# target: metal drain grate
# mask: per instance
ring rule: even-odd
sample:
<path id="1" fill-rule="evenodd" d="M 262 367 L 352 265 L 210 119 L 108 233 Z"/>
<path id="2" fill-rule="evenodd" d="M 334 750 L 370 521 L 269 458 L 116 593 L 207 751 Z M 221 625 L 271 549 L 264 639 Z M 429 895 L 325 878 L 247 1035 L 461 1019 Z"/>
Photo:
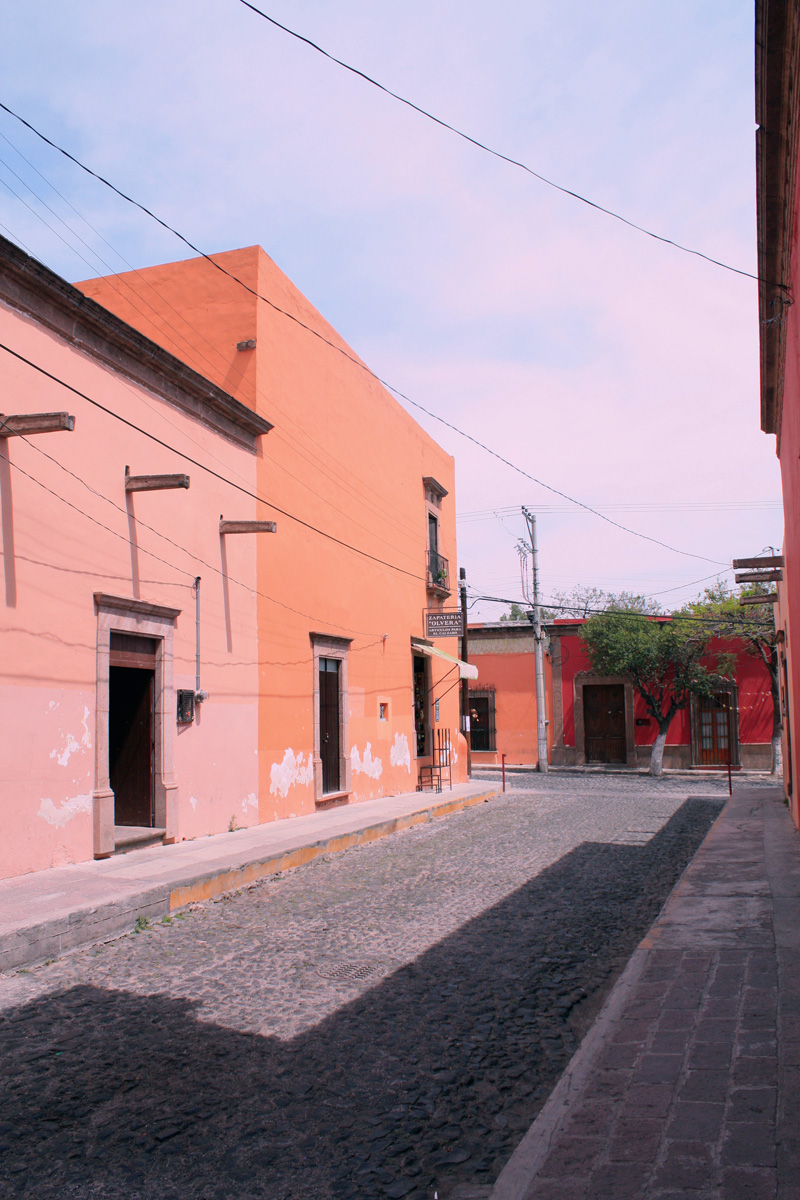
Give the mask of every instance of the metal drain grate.
<path id="1" fill-rule="evenodd" d="M 342 961 L 319 965 L 316 969 L 319 976 L 327 980 L 346 982 L 358 982 L 387 973 L 391 970 L 393 965 L 385 960 L 373 959 L 372 960 L 350 961 Z"/>

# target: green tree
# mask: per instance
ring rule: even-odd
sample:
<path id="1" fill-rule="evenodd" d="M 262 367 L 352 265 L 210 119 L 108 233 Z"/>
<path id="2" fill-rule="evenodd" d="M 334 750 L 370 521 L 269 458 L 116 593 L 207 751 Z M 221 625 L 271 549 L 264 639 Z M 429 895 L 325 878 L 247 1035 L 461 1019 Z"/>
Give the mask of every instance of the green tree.
<path id="1" fill-rule="evenodd" d="M 781 757 L 782 716 L 780 702 L 778 649 L 773 606 L 769 604 L 753 605 L 741 605 L 738 597 L 759 594 L 764 589 L 756 585 L 734 590 L 727 582 L 722 581 L 705 590 L 699 599 L 687 605 L 684 611 L 708 619 L 715 635 L 724 638 L 739 638 L 745 643 L 749 652 L 760 659 L 768 671 L 773 710 L 771 773 L 776 776 L 782 772 Z"/>
<path id="2" fill-rule="evenodd" d="M 629 676 L 659 729 L 651 753 L 650 773 L 657 776 L 663 773 L 663 751 L 669 729 L 675 714 L 688 706 L 692 694 L 710 696 L 731 666 L 731 659 L 720 655 L 711 668 L 702 661 L 707 655 L 710 632 L 706 625 L 685 615 L 657 618 L 633 609 L 617 609 L 590 618 L 582 628 L 581 636 L 594 671 L 601 675 Z"/>
<path id="3" fill-rule="evenodd" d="M 527 619 L 527 614 L 517 602 L 512 602 L 508 613 L 503 613 L 500 618 L 500 621 L 521 621 Z"/>

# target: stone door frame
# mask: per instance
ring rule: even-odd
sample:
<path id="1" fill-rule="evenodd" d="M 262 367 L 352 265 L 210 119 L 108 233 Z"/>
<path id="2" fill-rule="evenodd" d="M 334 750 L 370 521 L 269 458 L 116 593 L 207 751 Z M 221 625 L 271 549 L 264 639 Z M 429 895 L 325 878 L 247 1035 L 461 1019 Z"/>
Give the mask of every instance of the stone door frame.
<path id="1" fill-rule="evenodd" d="M 314 798 L 317 805 L 347 799 L 352 789 L 352 772 L 349 749 L 348 653 L 352 639 L 317 633 L 310 633 L 313 656 L 313 713 L 314 735 L 313 762 Z M 339 775 L 340 791 L 326 794 L 323 789 L 323 775 L 320 748 L 320 714 L 319 663 L 321 658 L 335 659 L 340 662 L 339 673 Z"/>
<path id="2" fill-rule="evenodd" d="M 155 744 L 154 764 L 155 826 L 165 830 L 164 843 L 174 842 L 178 835 L 178 787 L 174 772 L 175 698 L 173 683 L 173 644 L 175 623 L 182 610 L 142 601 L 95 592 L 94 599 L 97 618 L 95 742 L 95 786 L 93 792 L 93 850 L 95 859 L 109 857 L 115 850 L 114 821 L 114 793 L 110 786 L 109 765 L 110 655 L 110 636 L 112 632 L 149 637 L 157 641 L 154 702 Z"/>
<path id="3" fill-rule="evenodd" d="M 583 708 L 583 688 L 587 685 L 622 685 L 624 691 L 626 766 L 636 766 L 634 698 L 633 684 L 629 677 L 621 676 L 600 676 L 589 673 L 580 673 L 575 676 L 573 684 L 574 694 L 574 717 L 576 765 L 586 765 L 584 713 Z"/>

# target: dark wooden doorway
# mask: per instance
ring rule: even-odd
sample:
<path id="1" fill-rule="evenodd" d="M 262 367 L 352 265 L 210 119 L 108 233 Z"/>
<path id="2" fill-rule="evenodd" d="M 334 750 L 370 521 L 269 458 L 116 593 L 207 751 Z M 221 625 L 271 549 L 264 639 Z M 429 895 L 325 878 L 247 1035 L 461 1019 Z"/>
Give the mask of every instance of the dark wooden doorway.
<path id="1" fill-rule="evenodd" d="M 699 764 L 705 766 L 726 766 L 730 760 L 734 761 L 731 744 L 733 729 L 734 713 L 727 711 L 732 699 L 728 693 L 719 693 L 709 697 L 700 697 L 697 705 Z"/>
<path id="2" fill-rule="evenodd" d="M 584 685 L 582 690 L 585 737 L 585 757 L 587 762 L 624 764 L 627 760 L 626 751 L 625 708 L 624 686 L 620 684 Z"/>
<path id="3" fill-rule="evenodd" d="M 114 793 L 114 824 L 121 826 L 153 827 L 155 823 L 155 685 L 157 640 L 112 632 L 109 687 L 109 767 L 110 785 Z"/>
<path id="4" fill-rule="evenodd" d="M 413 702 L 415 733 L 415 753 L 417 757 L 424 757 L 428 749 L 428 728 L 429 694 L 427 660 L 424 656 L 416 655 L 413 659 Z"/>
<path id="5" fill-rule="evenodd" d="M 340 663 L 338 659 L 319 658 L 319 708 L 320 757 L 322 764 L 322 786 L 323 794 L 337 793 L 341 790 L 340 769 Z"/>

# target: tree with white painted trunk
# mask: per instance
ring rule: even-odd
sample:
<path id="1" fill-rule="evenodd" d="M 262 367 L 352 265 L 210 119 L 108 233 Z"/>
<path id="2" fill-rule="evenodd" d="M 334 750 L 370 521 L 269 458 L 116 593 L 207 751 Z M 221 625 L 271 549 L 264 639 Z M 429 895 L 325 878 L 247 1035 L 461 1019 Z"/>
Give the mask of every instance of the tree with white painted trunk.
<path id="1" fill-rule="evenodd" d="M 692 695 L 709 696 L 721 685 L 732 664 L 728 655 L 719 655 L 709 663 L 708 646 L 712 628 L 704 622 L 686 615 L 656 616 L 629 609 L 616 609 L 591 617 L 582 628 L 581 635 L 593 669 L 600 676 L 628 676 L 657 726 L 658 732 L 651 752 L 650 773 L 657 776 L 663 774 L 663 752 L 670 726 L 676 714 L 688 706 Z"/>

